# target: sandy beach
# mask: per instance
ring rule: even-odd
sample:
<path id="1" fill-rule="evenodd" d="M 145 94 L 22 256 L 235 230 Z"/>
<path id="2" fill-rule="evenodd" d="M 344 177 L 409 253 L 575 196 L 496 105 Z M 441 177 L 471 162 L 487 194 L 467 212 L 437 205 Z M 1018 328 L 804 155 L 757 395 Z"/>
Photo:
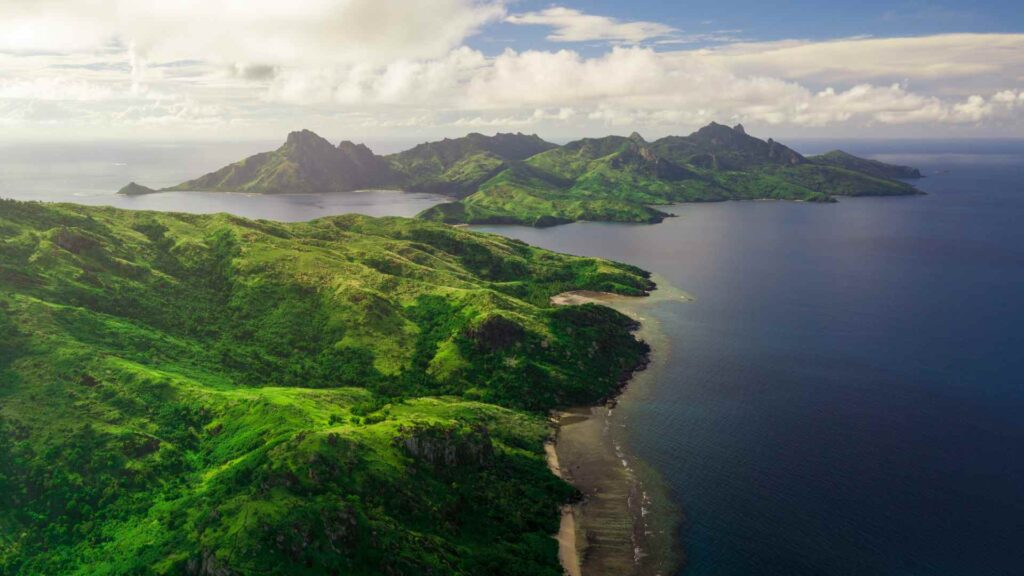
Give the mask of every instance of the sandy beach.
<path id="1" fill-rule="evenodd" d="M 656 376 L 656 370 L 637 372 L 619 395 L 602 405 L 572 408 L 553 415 L 557 430 L 554 440 L 546 446 L 549 467 L 555 473 L 576 487 L 584 497 L 580 502 L 563 507 L 559 541 L 559 556 L 566 573 L 571 576 L 640 575 L 671 574 L 680 556 L 674 548 L 674 532 L 679 515 L 662 487 L 660 480 L 627 450 L 624 438 L 626 424 L 616 410 L 616 406 L 639 394 Z M 680 290 L 659 288 L 652 297 L 641 298 L 589 291 L 577 291 L 560 294 L 552 298 L 552 303 L 559 305 L 578 305 L 592 302 L 610 306 L 640 321 L 641 328 L 636 335 L 652 344 L 652 358 L 654 362 L 668 350 L 666 344 L 658 335 L 656 323 L 644 317 L 641 310 L 652 303 L 666 300 L 687 301 L 693 298 Z"/>
<path id="2" fill-rule="evenodd" d="M 562 517 L 559 532 L 556 537 L 559 543 L 559 560 L 563 567 L 567 576 L 583 576 L 576 544 L 576 525 L 575 520 L 576 506 L 567 504 L 562 507 Z M 545 451 L 549 468 L 556 476 L 564 479 L 561 468 L 555 441 L 545 443 Z"/>

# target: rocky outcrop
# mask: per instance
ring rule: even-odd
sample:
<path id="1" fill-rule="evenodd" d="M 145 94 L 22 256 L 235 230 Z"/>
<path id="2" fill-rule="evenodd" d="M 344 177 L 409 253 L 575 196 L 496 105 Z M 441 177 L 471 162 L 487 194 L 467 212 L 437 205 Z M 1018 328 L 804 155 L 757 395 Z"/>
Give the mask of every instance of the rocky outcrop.
<path id="1" fill-rule="evenodd" d="M 194 557 L 188 560 L 185 566 L 185 574 L 188 576 L 234 576 L 235 572 L 223 564 L 212 551 L 204 550 L 200 556 Z"/>
<path id="2" fill-rule="evenodd" d="M 76 255 L 87 251 L 98 246 L 98 241 L 88 236 L 78 229 L 61 227 L 56 233 L 54 237 L 54 243 L 61 248 Z"/>
<path id="3" fill-rule="evenodd" d="M 505 349 L 521 341 L 526 333 L 524 328 L 514 321 L 503 316 L 495 315 L 489 317 L 477 325 L 466 329 L 465 335 L 476 344 L 478 348 L 493 352 Z"/>
<path id="4" fill-rule="evenodd" d="M 493 460 L 494 450 L 488 431 L 483 427 L 470 428 L 458 426 L 428 425 L 417 425 L 412 427 L 400 427 L 398 436 L 394 438 L 393 443 L 402 447 L 407 454 L 417 460 L 437 468 L 465 467 L 482 467 L 489 466 Z"/>

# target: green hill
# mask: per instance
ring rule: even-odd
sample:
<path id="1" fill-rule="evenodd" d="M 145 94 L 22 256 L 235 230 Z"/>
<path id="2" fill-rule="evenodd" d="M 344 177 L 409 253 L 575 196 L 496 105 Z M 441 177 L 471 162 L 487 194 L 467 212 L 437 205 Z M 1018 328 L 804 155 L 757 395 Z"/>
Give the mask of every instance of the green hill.
<path id="1" fill-rule="evenodd" d="M 347 215 L 291 225 L 226 216 L 132 212 L 106 208 L 0 201 L 0 574 L 561 574 L 555 540 L 560 506 L 573 490 L 546 470 L 541 442 L 550 434 L 544 412 L 552 407 L 599 400 L 644 360 L 647 347 L 632 337 L 633 321 L 599 306 L 553 308 L 549 296 L 578 287 L 637 295 L 653 288 L 645 273 L 631 266 L 546 252 L 509 239 L 415 220 Z"/>

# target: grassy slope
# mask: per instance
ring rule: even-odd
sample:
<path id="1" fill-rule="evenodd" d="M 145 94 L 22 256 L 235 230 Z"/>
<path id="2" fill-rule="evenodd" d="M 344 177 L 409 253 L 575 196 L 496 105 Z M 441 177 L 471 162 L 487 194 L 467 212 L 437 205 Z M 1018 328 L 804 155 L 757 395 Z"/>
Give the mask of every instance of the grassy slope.
<path id="1" fill-rule="evenodd" d="M 439 205 L 426 211 L 420 216 L 424 219 L 452 223 L 461 222 L 523 224 L 534 226 L 543 226 L 579 220 L 620 220 L 626 218 L 630 221 L 651 222 L 660 221 L 666 214 L 639 204 L 611 197 L 602 197 L 581 193 L 567 196 L 564 191 L 567 183 L 525 164 L 517 164 L 483 184 L 477 192 L 458 202 Z"/>
<path id="2" fill-rule="evenodd" d="M 556 405 L 593 401 L 608 393 L 647 350 L 631 336 L 632 321 L 603 307 L 550 308 L 548 296 L 573 287 L 638 294 L 651 287 L 643 272 L 627 265 L 554 254 L 511 240 L 413 220 L 345 216 L 289 225 L 231 217 L 129 212 L 112 209 L 0 201 L 0 574 L 323 574 L 560 574 L 556 556 L 557 507 L 572 491 L 546 471 L 540 444 L 548 432 L 541 411 Z"/>

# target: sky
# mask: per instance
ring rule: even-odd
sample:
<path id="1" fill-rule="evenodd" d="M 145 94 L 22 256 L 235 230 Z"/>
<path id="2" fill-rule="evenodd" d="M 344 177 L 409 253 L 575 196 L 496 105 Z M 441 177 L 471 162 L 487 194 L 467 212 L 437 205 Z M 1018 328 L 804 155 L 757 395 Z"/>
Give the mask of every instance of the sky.
<path id="1" fill-rule="evenodd" d="M 749 132 L 777 137 L 878 137 L 955 138 L 1024 137 L 1024 12 L 1016 1 L 765 2 L 761 0 L 541 2 L 518 0 L 0 0 L 0 140 L 214 140 L 281 139 L 287 131 L 306 128 L 331 137 L 373 142 L 394 139 L 419 141 L 474 132 L 532 132 L 553 140 L 637 131 L 650 138 L 690 132 L 711 121 L 745 124 Z"/>

